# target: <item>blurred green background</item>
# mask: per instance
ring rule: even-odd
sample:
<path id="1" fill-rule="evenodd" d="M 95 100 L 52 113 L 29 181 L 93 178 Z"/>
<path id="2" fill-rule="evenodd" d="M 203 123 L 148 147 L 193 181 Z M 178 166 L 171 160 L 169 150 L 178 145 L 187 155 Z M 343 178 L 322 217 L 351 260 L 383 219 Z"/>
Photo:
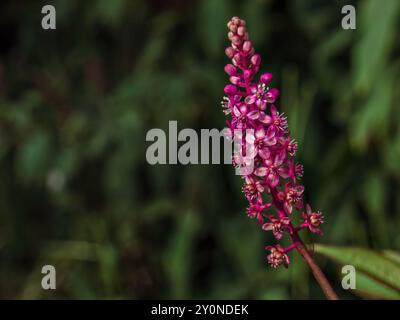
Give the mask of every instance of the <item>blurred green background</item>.
<path id="1" fill-rule="evenodd" d="M 299 159 L 305 166 L 306 200 L 325 214 L 324 238 L 303 235 L 308 244 L 354 245 L 376 249 L 400 250 L 400 109 L 398 97 L 400 90 L 400 0 L 335 1 L 315 0 L 270 1 L 266 0 L 229 1 L 215 0 L 192 1 L 178 0 L 93 0 L 25 1 L 2 1 L 0 10 L 0 298 L 99 298 L 103 299 L 170 298 L 322 299 L 323 295 L 299 255 L 295 253 L 289 269 L 273 270 L 267 266 L 264 245 L 276 242 L 245 214 L 246 203 L 241 193 L 241 180 L 230 165 L 148 165 L 145 158 L 147 131 L 152 128 L 168 129 L 168 120 L 177 120 L 179 128 L 223 128 L 226 119 L 219 106 L 227 79 L 225 72 L 226 22 L 235 14 L 245 19 L 256 50 L 263 56 L 262 69 L 275 73 L 273 85 L 281 89 L 280 108 L 287 114 L 292 134 L 300 143 Z M 316 257 L 340 296 L 352 299 L 358 296 L 340 289 L 340 267 L 322 257 Z M 52 3 L 57 9 L 57 30 L 47 32 L 41 28 L 41 6 Z M 41 267 L 46 264 L 55 265 L 57 272 L 57 291 L 41 290 Z M 355 4 L 357 12 L 357 30 L 343 30 L 341 9 L 344 4 Z"/>

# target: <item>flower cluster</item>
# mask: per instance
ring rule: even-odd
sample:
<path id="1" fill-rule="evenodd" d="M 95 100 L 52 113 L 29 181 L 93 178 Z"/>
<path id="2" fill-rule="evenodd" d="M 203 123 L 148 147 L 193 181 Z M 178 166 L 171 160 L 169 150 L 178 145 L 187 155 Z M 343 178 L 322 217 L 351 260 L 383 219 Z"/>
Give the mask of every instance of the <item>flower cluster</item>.
<path id="1" fill-rule="evenodd" d="M 256 54 L 252 43 L 249 39 L 245 21 L 238 17 L 234 17 L 226 24 L 229 30 L 228 35 L 231 45 L 224 51 L 232 63 L 225 65 L 225 71 L 229 77 L 230 83 L 223 88 L 226 95 L 223 99 L 222 104 L 224 113 L 230 117 L 227 123 L 232 135 L 238 130 L 249 132 L 241 141 L 243 151 L 245 146 L 251 145 L 244 156 L 240 153 L 233 156 L 233 164 L 240 167 L 251 161 L 254 165 L 253 169 L 241 171 L 244 178 L 243 191 L 249 203 L 247 211 L 249 217 L 254 218 L 259 222 L 263 230 L 271 231 L 277 240 L 281 239 L 284 233 L 288 234 L 294 243 L 286 249 L 279 245 L 265 247 L 269 252 L 267 259 L 269 264 L 275 268 L 281 265 L 288 266 L 290 261 L 287 252 L 296 247 L 297 234 L 300 229 L 307 229 L 313 233 L 322 234 L 318 228 L 323 222 L 323 215 L 319 212 L 313 212 L 308 204 L 304 210 L 303 198 L 304 188 L 299 181 L 303 174 L 303 167 L 294 161 L 298 146 L 295 140 L 291 138 L 286 117 L 277 110 L 275 103 L 279 95 L 278 89 L 269 87 L 273 77 L 271 73 L 263 73 L 256 82 L 255 77 L 259 70 L 261 59 L 260 55 Z M 297 227 L 292 226 L 291 217 L 294 209 L 301 211 L 303 222 Z M 275 208 L 275 214 L 266 214 L 270 208 Z"/>

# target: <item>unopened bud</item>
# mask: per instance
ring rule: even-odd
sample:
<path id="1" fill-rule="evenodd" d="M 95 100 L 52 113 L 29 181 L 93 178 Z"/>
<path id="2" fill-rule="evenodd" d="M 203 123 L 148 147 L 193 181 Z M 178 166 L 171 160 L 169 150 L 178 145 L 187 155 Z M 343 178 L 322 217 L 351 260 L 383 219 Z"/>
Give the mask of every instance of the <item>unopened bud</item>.
<path id="1" fill-rule="evenodd" d="M 246 52 L 248 52 L 252 49 L 252 45 L 251 41 L 245 41 L 243 44 L 243 50 Z"/>
<path id="2" fill-rule="evenodd" d="M 237 54 L 234 54 L 233 59 L 234 64 L 238 65 L 239 63 L 240 65 L 241 57 L 239 53 L 235 53 Z"/>
<path id="3" fill-rule="evenodd" d="M 228 79 L 230 80 L 232 84 L 237 85 L 238 85 L 240 81 L 240 77 L 236 76 L 232 76 Z"/>
<path id="4" fill-rule="evenodd" d="M 227 47 L 225 50 L 225 54 L 226 54 L 228 58 L 232 59 L 235 53 L 235 50 L 231 47 Z"/>
<path id="5" fill-rule="evenodd" d="M 238 29 L 237 27 L 237 33 L 239 36 L 243 36 L 245 34 L 246 30 L 246 28 L 242 26 L 241 25 Z"/>
<path id="6" fill-rule="evenodd" d="M 249 70 L 244 70 L 243 75 L 243 77 L 247 80 L 249 80 L 252 76 L 252 72 Z"/>
<path id="7" fill-rule="evenodd" d="M 231 64 L 227 64 L 224 69 L 227 74 L 231 76 L 236 75 L 237 73 L 235 66 L 234 66 Z"/>
<path id="8" fill-rule="evenodd" d="M 262 83 L 266 84 L 270 83 L 273 77 L 274 76 L 270 73 L 265 73 L 261 75 L 260 80 Z"/>
<path id="9" fill-rule="evenodd" d="M 236 36 L 234 36 L 229 40 L 231 40 L 233 44 L 237 45 L 241 44 L 242 41 L 241 40 L 238 36 L 234 35 Z"/>
<path id="10" fill-rule="evenodd" d="M 232 95 L 236 94 L 237 90 L 237 88 L 233 85 L 226 85 L 224 88 L 224 92 L 228 95 Z"/>
<path id="11" fill-rule="evenodd" d="M 250 61 L 251 61 L 252 64 L 256 66 L 258 66 L 260 64 L 261 60 L 261 59 L 260 55 L 256 54 L 252 56 Z"/>

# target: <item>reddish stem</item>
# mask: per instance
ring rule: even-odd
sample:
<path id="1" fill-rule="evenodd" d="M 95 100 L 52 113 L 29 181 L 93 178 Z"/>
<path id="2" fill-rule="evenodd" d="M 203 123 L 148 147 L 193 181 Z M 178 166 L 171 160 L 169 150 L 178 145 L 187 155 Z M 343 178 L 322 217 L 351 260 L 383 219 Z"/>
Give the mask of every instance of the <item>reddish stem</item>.
<path id="1" fill-rule="evenodd" d="M 296 249 L 302 256 L 310 268 L 315 278 L 319 284 L 327 299 L 332 300 L 339 300 L 339 299 L 326 277 L 310 253 L 300 238 L 296 231 L 295 233 L 291 235 L 293 242 L 297 243 Z"/>

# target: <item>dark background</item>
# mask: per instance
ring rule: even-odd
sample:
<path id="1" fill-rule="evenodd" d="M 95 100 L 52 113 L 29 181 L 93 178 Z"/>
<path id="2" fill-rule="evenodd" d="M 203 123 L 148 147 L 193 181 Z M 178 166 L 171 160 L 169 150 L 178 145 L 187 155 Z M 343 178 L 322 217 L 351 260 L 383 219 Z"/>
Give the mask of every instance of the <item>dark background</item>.
<path id="1" fill-rule="evenodd" d="M 274 73 L 273 85 L 281 89 L 279 108 L 287 114 L 292 134 L 299 142 L 299 159 L 305 166 L 306 200 L 325 214 L 324 238 L 305 235 L 304 240 L 311 245 L 315 242 L 339 245 L 354 245 L 378 249 L 400 249 L 400 129 L 399 122 L 400 62 L 399 47 L 400 0 L 337 1 L 309 0 L 278 1 L 248 0 L 161 1 L 95 0 L 23 1 L 2 1 L 0 11 L 0 298 L 186 298 L 319 299 L 324 297 L 301 258 L 295 253 L 289 269 L 272 270 L 267 265 L 264 245 L 276 242 L 245 214 L 246 203 L 240 191 L 242 182 L 230 165 L 149 165 L 146 161 L 146 132 L 152 128 L 168 129 L 168 120 L 177 120 L 179 128 L 223 128 L 226 122 L 220 106 L 227 77 L 222 68 L 228 61 L 225 55 L 227 22 L 234 14 L 246 19 L 254 47 L 263 57 L 261 68 Z M 323 258 L 316 257 L 342 298 L 357 298 L 340 289 L 340 269 Z M 41 269 L 47 263 L 57 268 L 57 291 L 44 291 L 41 287 Z M 57 9 L 57 30 L 41 29 L 41 6 L 52 3 Z M 341 9 L 344 4 L 354 4 L 357 10 L 357 30 L 343 30 Z"/>

